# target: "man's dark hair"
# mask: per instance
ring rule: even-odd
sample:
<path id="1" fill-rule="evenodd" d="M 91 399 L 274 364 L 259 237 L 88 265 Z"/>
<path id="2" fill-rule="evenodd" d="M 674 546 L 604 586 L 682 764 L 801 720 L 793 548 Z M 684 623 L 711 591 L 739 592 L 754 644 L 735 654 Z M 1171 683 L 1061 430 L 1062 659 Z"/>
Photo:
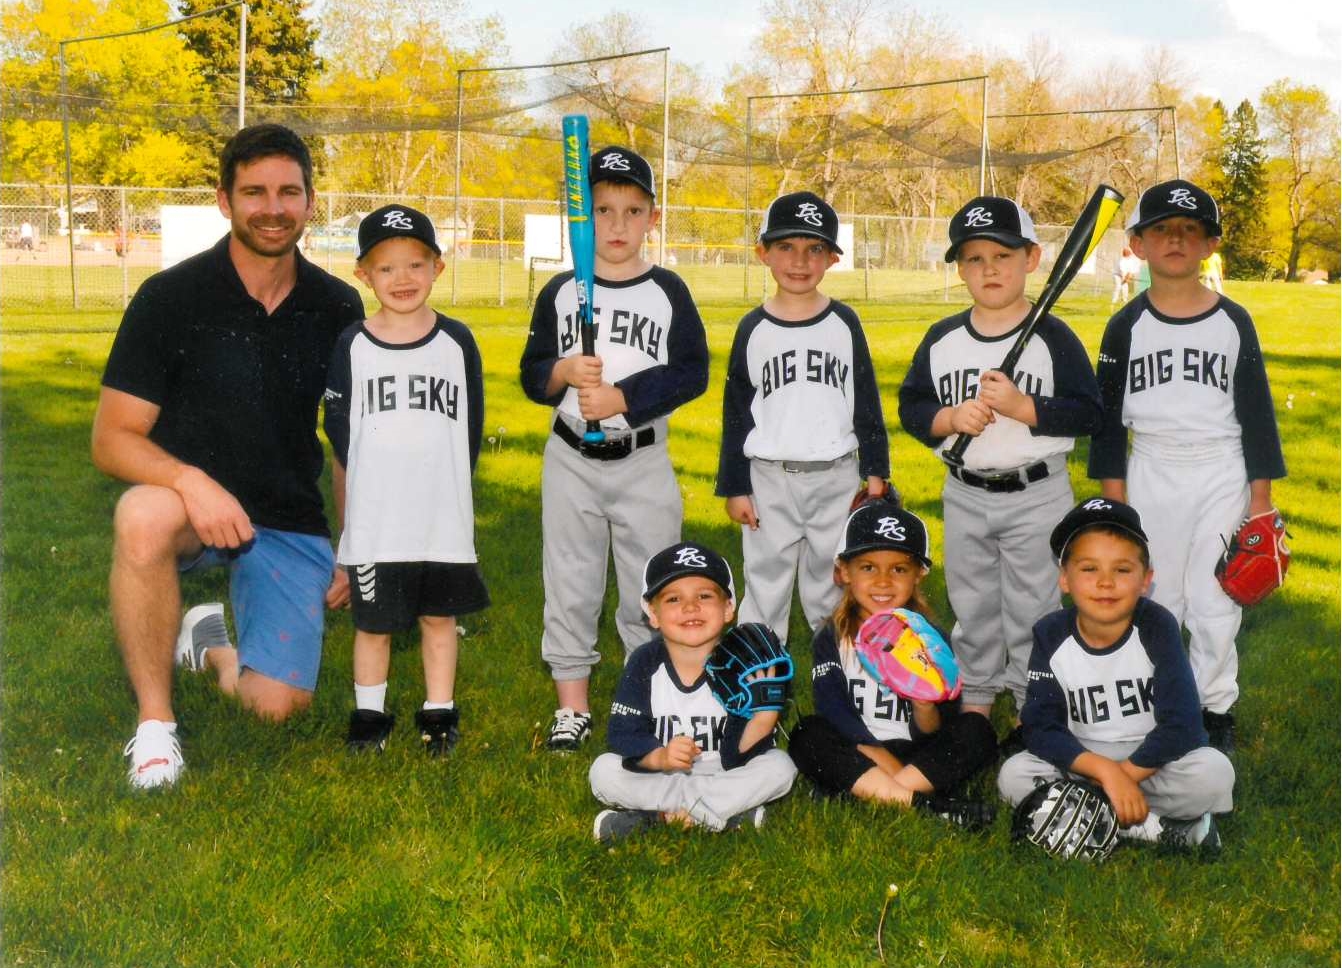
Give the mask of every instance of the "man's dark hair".
<path id="1" fill-rule="evenodd" d="M 226 194 L 231 193 L 238 166 L 250 163 L 265 157 L 280 156 L 290 158 L 301 167 L 306 193 L 312 194 L 313 163 L 308 147 L 296 133 L 283 125 L 266 123 L 246 127 L 240 130 L 228 141 L 220 155 L 219 168 L 219 184 Z"/>

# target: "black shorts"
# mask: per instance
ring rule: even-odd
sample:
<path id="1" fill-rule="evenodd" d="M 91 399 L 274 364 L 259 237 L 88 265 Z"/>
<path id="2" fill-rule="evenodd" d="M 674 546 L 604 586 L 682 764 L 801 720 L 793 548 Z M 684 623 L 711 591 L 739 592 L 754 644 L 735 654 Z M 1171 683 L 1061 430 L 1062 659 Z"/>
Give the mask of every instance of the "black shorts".
<path id="1" fill-rule="evenodd" d="M 414 626 L 420 617 L 452 617 L 482 610 L 490 605 L 490 598 L 476 563 L 394 562 L 345 566 L 349 576 L 353 617 L 356 629 L 369 633 L 384 634 L 406 630 Z"/>

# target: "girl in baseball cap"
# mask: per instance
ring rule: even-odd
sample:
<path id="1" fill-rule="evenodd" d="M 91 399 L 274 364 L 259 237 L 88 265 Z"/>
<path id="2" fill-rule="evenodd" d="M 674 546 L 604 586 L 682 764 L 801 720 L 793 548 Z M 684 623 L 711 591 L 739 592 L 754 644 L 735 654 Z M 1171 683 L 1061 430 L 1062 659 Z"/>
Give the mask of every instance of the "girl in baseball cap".
<path id="1" fill-rule="evenodd" d="M 898 608 L 926 615 L 929 609 L 921 587 L 932 566 L 926 526 L 916 514 L 887 500 L 874 499 L 851 512 L 835 558 L 844 592 L 838 608 L 814 635 L 812 688 L 816 715 L 804 717 L 791 735 L 789 751 L 800 770 L 824 796 L 850 796 L 933 814 L 970 830 L 989 824 L 995 814 L 992 804 L 955 798 L 968 781 L 997 758 L 996 738 L 988 719 L 960 711 L 958 699 L 941 702 L 914 701 L 892 694 L 865 669 L 854 646 L 861 626 L 871 615 Z"/>

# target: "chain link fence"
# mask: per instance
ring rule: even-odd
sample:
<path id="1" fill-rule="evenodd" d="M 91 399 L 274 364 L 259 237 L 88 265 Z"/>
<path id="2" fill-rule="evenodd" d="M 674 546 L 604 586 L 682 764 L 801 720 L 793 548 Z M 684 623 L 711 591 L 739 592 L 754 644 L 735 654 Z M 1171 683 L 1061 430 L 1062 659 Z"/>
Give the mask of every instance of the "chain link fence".
<path id="1" fill-rule="evenodd" d="M 77 186 L 73 191 L 73 247 L 63 186 L 0 184 L 0 311 L 121 310 L 144 279 L 161 268 L 176 249 L 171 223 L 185 207 L 200 219 L 216 206 L 214 189 L 155 189 L 120 186 Z M 527 305 L 544 282 L 562 267 L 567 247 L 559 200 L 462 198 L 459 207 L 452 196 L 399 196 L 318 192 L 315 212 L 302 243 L 305 257 L 351 282 L 359 218 L 380 206 L 397 200 L 424 210 L 436 224 L 447 267 L 435 291 L 435 305 Z M 946 219 L 840 213 L 853 233 L 842 264 L 825 277 L 825 292 L 845 300 L 961 299 L 955 268 L 941 261 L 946 245 Z M 770 280 L 745 239 L 757 231 L 762 210 L 747 215 L 738 209 L 668 206 L 656 231 L 664 233 L 665 263 L 683 277 L 701 305 L 755 303 L 765 295 Z M 1110 271 L 1123 245 L 1122 233 L 1112 228 L 1097 253 L 1094 274 L 1080 276 L 1073 288 L 1098 292 L 1111 286 Z M 1043 278 L 1068 229 L 1064 226 L 1039 226 L 1044 255 L 1037 281 Z M 663 239 L 654 235 L 646 251 L 654 258 L 663 250 Z M 213 231 L 223 234 L 222 219 Z"/>

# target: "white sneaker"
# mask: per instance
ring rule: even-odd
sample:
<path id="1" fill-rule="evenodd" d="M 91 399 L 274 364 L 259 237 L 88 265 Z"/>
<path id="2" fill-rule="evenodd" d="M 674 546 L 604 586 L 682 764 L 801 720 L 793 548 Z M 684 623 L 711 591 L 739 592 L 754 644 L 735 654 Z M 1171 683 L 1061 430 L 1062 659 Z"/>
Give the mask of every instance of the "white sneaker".
<path id="1" fill-rule="evenodd" d="M 209 649 L 219 647 L 231 647 L 224 615 L 223 603 L 214 602 L 196 606 L 188 610 L 183 618 L 175 650 L 175 664 L 188 671 L 196 672 L 205 670 L 205 652 Z"/>
<path id="2" fill-rule="evenodd" d="M 146 790 L 174 784 L 185 767 L 179 742 L 176 735 L 176 724 L 155 720 L 147 720 L 139 724 L 135 736 L 125 746 L 122 754 L 131 758 L 127 777 L 133 788 Z"/>

